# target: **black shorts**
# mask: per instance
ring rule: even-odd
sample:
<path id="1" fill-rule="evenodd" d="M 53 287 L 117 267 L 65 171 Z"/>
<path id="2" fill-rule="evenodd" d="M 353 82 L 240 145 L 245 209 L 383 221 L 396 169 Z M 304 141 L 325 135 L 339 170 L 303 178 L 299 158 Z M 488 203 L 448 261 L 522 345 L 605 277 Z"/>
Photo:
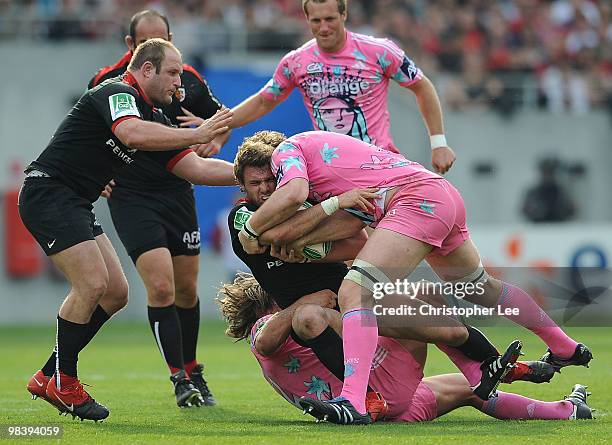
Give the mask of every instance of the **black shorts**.
<path id="1" fill-rule="evenodd" d="M 96 236 L 103 234 L 102 227 L 97 221 L 93 211 L 93 205 L 86 199 L 79 196 L 70 188 L 55 178 L 37 177 L 35 178 L 26 178 L 20 191 L 18 204 L 20 216 L 24 224 L 48 256 L 58 253 L 68 248 L 88 240 L 94 240 Z"/>
<path id="2" fill-rule="evenodd" d="M 190 189 L 171 192 L 158 192 L 152 193 L 123 191 L 112 195 L 108 202 L 112 219 L 118 234 L 134 264 L 140 255 L 154 249 L 164 247 L 170 251 L 171 256 L 188 255 L 194 256 L 200 253 L 200 233 L 195 208 L 194 190 Z"/>

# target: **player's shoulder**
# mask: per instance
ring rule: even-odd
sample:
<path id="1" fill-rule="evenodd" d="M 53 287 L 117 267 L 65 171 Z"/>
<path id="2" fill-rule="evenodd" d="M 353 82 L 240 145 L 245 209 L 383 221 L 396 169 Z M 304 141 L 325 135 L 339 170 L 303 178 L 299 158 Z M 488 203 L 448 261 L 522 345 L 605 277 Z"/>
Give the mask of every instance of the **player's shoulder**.
<path id="1" fill-rule="evenodd" d="M 257 209 L 257 207 L 251 203 L 245 200 L 241 200 L 236 203 L 229 213 L 228 216 L 228 223 L 229 227 L 235 231 L 240 231 L 246 222 L 250 217 Z"/>
<path id="2" fill-rule="evenodd" d="M 295 49 L 290 51 L 284 55 L 283 60 L 298 58 L 309 54 L 317 49 L 316 39 L 311 39 L 299 47 Z"/>
<path id="3" fill-rule="evenodd" d="M 115 64 L 111 65 L 105 66 L 98 70 L 97 72 L 88 84 L 89 88 L 92 88 L 98 85 L 104 81 L 108 79 L 113 78 L 122 74 L 126 71 L 128 65 L 131 59 L 132 55 L 131 51 L 127 51 Z"/>
<path id="4" fill-rule="evenodd" d="M 197 80 L 199 83 L 206 84 L 206 82 L 203 77 L 198 71 L 197 69 L 192 66 L 188 64 L 183 64 L 183 72 L 181 76 L 184 79 L 190 79 Z"/>
<path id="5" fill-rule="evenodd" d="M 401 53 L 402 51 L 396 43 L 392 40 L 388 38 L 384 37 L 377 37 L 370 35 L 352 32 L 349 32 L 349 38 L 354 42 L 356 46 L 361 46 L 367 48 L 387 50 L 393 53 Z"/>
<path id="6" fill-rule="evenodd" d="M 92 96 L 101 95 L 110 95 L 120 93 L 127 93 L 134 96 L 138 96 L 139 94 L 137 89 L 123 80 L 122 76 L 119 76 L 107 79 L 89 91 Z"/>

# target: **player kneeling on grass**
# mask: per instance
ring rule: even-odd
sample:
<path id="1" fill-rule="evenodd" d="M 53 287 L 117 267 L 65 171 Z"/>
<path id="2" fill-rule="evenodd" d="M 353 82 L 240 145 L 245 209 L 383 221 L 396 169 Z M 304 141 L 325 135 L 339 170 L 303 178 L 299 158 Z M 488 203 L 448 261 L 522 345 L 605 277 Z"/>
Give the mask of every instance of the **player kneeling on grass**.
<path id="1" fill-rule="evenodd" d="M 328 290 L 306 295 L 287 308 L 280 310 L 250 274 L 239 274 L 233 283 L 224 285 L 219 292 L 221 310 L 228 323 L 226 334 L 232 338 L 249 339 L 252 352 L 260 364 L 264 377 L 276 391 L 294 406 L 301 408 L 300 401 L 305 397 L 329 400 L 341 393 L 342 383 L 317 358 L 312 350 L 298 344 L 291 336 L 292 329 L 300 338 L 307 339 L 318 335 L 330 326 L 340 334 L 342 329 L 341 315 L 332 309 L 336 304 L 336 295 Z M 528 419 L 555 420 L 592 419 L 592 411 L 587 402 L 586 386 L 576 384 L 568 397 L 561 401 L 545 402 L 514 394 L 499 391 L 494 398 L 484 401 L 474 395 L 466 378 L 460 374 L 448 374 L 423 378 L 426 355 L 426 344 L 418 341 L 379 337 L 368 383 L 378 395 L 365 401 L 371 419 L 398 422 L 412 422 L 432 420 L 462 406 L 472 406 L 482 412 L 498 419 Z M 339 415 L 351 416 L 347 411 Z"/>

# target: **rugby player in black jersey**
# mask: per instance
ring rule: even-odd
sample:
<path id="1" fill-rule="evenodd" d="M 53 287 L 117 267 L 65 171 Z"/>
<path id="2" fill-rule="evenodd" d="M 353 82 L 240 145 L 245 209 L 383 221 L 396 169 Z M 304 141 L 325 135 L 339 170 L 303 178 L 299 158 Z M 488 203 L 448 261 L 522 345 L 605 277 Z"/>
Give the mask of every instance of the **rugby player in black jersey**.
<path id="1" fill-rule="evenodd" d="M 189 182 L 168 172 L 162 165 L 151 159 L 117 173 L 109 190 L 108 203 L 113 222 L 121 241 L 143 280 L 147 293 L 148 317 L 152 332 L 160 352 L 170 371 L 178 406 L 190 406 L 195 392 L 197 404 L 212 405 L 216 403 L 203 375 L 204 366 L 195 359 L 200 319 L 200 308 L 197 290 L 197 280 L 199 267 L 200 235 L 192 186 Z M 188 64 L 183 64 L 181 82 L 170 104 L 163 105 L 161 109 L 174 125 L 179 125 L 185 116 L 196 116 L 203 119 L 210 118 L 221 108 L 221 104 L 197 70 Z M 124 73 L 137 46 L 151 38 L 172 39 L 168 21 L 164 15 L 152 10 L 145 10 L 135 14 L 131 20 L 125 41 L 128 51 L 113 65 L 102 68 L 89 82 L 89 89 L 106 80 Z M 217 137 L 197 151 L 200 156 L 207 157 L 216 154 L 229 136 L 229 131 Z"/>
<path id="2" fill-rule="evenodd" d="M 138 47 L 124 75 L 107 81 L 85 93 L 64 119 L 41 155 L 26 168 L 26 177 L 19 198 L 19 211 L 25 225 L 46 253 L 71 283 L 71 290 L 59 310 L 54 355 L 47 364 L 55 371 L 52 378 L 40 370 L 29 380 L 28 389 L 34 397 L 42 397 L 62 411 L 84 419 L 101 420 L 109 415 L 108 409 L 94 400 L 83 388 L 77 376 L 77 356 L 107 320 L 127 303 L 128 286 L 115 251 L 95 219 L 92 204 L 119 169 L 132 167 L 145 159 L 159 163 L 169 171 L 193 183 L 213 185 L 232 185 L 234 181 L 232 164 L 221 160 L 199 158 L 191 148 L 208 143 L 228 130 L 232 114 L 225 108 L 197 128 L 189 129 L 173 128 L 167 118 L 155 106 L 170 104 L 180 84 L 180 75 L 183 70 L 181 53 L 170 43 L 162 39 L 151 39 Z"/>

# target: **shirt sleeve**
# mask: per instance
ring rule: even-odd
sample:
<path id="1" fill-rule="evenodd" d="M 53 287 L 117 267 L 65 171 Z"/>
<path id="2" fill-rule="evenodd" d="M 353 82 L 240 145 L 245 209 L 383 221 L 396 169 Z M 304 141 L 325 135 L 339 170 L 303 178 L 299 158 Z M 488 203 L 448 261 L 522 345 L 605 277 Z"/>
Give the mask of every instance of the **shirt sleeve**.
<path id="1" fill-rule="evenodd" d="M 276 176 L 277 182 L 277 188 L 281 187 L 293 179 L 298 178 L 309 179 L 307 170 L 307 166 L 305 158 L 301 149 L 289 139 L 280 144 L 275 150 L 272 155 L 271 165 L 272 173 Z"/>
<path id="2" fill-rule="evenodd" d="M 91 98 L 93 106 L 102 117 L 109 128 L 114 129 L 118 123 L 126 119 L 133 118 L 142 118 L 142 114 L 137 105 L 137 91 L 128 85 L 120 83 L 112 83 L 95 91 L 95 93 L 91 93 Z"/>
<path id="3" fill-rule="evenodd" d="M 290 95 L 294 88 L 296 83 L 295 79 L 296 77 L 295 66 L 297 65 L 292 61 L 295 56 L 295 52 L 293 51 L 283 57 L 277 67 L 272 77 L 260 91 L 259 94 L 269 101 L 280 102 L 284 101 Z"/>
<path id="4" fill-rule="evenodd" d="M 423 73 L 410 58 L 408 58 L 403 50 L 392 41 L 388 39 L 383 39 L 385 49 L 383 53 L 378 55 L 378 61 L 386 77 L 391 78 L 401 86 L 407 87 L 417 82 L 423 78 Z"/>

